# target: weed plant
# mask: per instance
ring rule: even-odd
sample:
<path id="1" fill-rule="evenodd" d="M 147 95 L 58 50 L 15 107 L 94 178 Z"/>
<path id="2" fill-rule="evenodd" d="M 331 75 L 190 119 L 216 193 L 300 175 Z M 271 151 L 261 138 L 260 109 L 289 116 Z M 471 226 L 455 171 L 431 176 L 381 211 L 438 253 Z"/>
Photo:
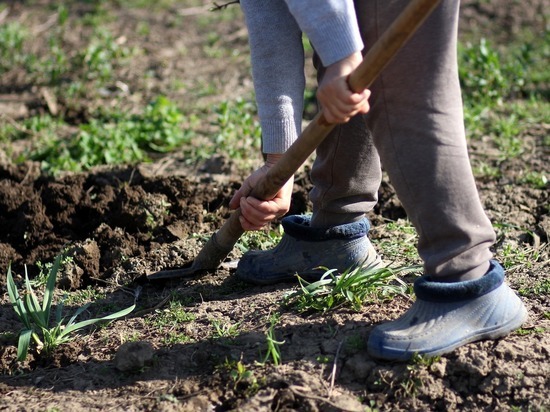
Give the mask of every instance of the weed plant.
<path id="1" fill-rule="evenodd" d="M 409 264 L 412 262 L 420 262 L 420 260 L 417 249 L 418 236 L 416 230 L 412 224 L 408 219 L 398 219 L 397 221 L 385 219 L 385 236 L 371 240 L 379 252 L 385 258 L 383 259 L 394 262 L 406 262 Z"/>
<path id="2" fill-rule="evenodd" d="M 253 156 L 256 157 L 260 149 L 261 139 L 261 131 L 259 123 L 256 118 L 256 106 L 250 101 L 239 98 L 234 101 L 223 101 L 216 109 L 216 121 L 215 125 L 220 131 L 214 138 L 215 147 L 217 152 L 227 154 L 231 159 L 246 160 Z"/>
<path id="3" fill-rule="evenodd" d="M 499 54 L 486 39 L 483 38 L 476 44 L 459 45 L 459 52 L 461 62 L 459 69 L 462 89 L 467 97 L 466 103 L 470 104 L 473 102 L 482 104 L 490 107 L 500 103 L 513 90 L 508 82 L 510 79 L 507 75 L 508 68 L 501 62 L 501 58 Z M 513 82 L 519 85 L 524 84 L 524 76 L 521 75 Z"/>
<path id="4" fill-rule="evenodd" d="M 214 329 L 212 336 L 214 339 L 221 338 L 232 338 L 237 337 L 239 333 L 240 321 L 234 324 L 224 323 L 223 321 L 215 319 L 211 319 L 211 323 Z"/>
<path id="5" fill-rule="evenodd" d="M 280 346 L 286 342 L 284 341 L 278 341 L 275 336 L 275 327 L 279 322 L 280 318 L 280 314 L 276 313 L 270 315 L 269 319 L 270 325 L 267 331 L 266 336 L 266 343 L 267 347 L 265 355 L 262 362 L 259 364 L 265 365 L 270 359 L 275 366 L 279 366 L 282 361 Z"/>
<path id="6" fill-rule="evenodd" d="M 44 170 L 54 173 L 64 170 L 73 171 L 87 170 L 94 166 L 105 164 L 134 164 L 141 161 L 148 161 L 150 152 L 169 152 L 189 141 L 192 133 L 184 130 L 183 125 L 185 118 L 175 104 L 165 97 L 161 96 L 147 106 L 141 115 L 127 115 L 120 112 L 105 113 L 94 119 L 89 124 L 81 125 L 78 132 L 70 140 L 54 137 L 49 133 L 41 135 L 37 146 L 30 154 L 31 159 L 41 161 Z"/>
<path id="7" fill-rule="evenodd" d="M 187 311 L 184 304 L 178 300 L 171 300 L 166 309 L 155 309 L 154 316 L 146 319 L 145 323 L 150 326 L 161 335 L 162 342 L 166 345 L 170 345 L 189 342 L 193 340 L 192 337 L 187 334 L 182 326 L 185 323 L 193 322 L 195 319 L 195 315 Z"/>
<path id="8" fill-rule="evenodd" d="M 533 188 L 542 190 L 548 187 L 548 182 L 549 184 L 548 178 L 544 173 L 540 172 L 533 171 L 529 171 L 521 178 L 520 183 L 525 183 L 529 184 Z"/>
<path id="9" fill-rule="evenodd" d="M 276 229 L 271 229 L 259 231 L 248 231 L 243 234 L 235 246 L 243 253 L 244 253 L 250 250 L 267 250 L 276 246 L 281 240 L 283 233 L 282 225 L 275 228 Z"/>
<path id="10" fill-rule="evenodd" d="M 234 364 L 234 368 L 230 370 L 230 376 L 233 381 L 233 389 L 238 390 L 242 387 L 244 387 L 244 391 L 249 395 L 252 395 L 258 391 L 259 387 L 257 380 L 252 371 L 246 368 L 246 367 L 242 361 L 239 361 Z"/>
<path id="11" fill-rule="evenodd" d="M 74 68 L 82 72 L 87 80 L 99 80 L 101 85 L 113 79 L 114 68 L 117 64 L 135 53 L 132 49 L 124 46 L 123 42 L 114 38 L 111 32 L 102 28 L 95 29 L 95 31 L 87 47 L 76 55 L 73 64 Z"/>
<path id="12" fill-rule="evenodd" d="M 544 259 L 545 254 L 544 249 L 548 246 L 544 244 L 538 247 L 534 247 L 526 241 L 517 242 L 508 240 L 510 231 L 518 231 L 522 234 L 519 236 L 529 239 L 535 239 L 537 235 L 529 229 L 505 222 L 495 222 L 493 226 L 497 234 L 497 240 L 496 257 L 502 264 L 507 271 L 512 272 L 516 271 L 518 268 L 529 269 Z"/>
<path id="13" fill-rule="evenodd" d="M 11 22 L 4 25 L 0 26 L 0 74 L 19 66 L 24 63 L 27 58 L 23 48 L 25 42 L 28 36 L 28 32 L 19 22 Z"/>
<path id="14" fill-rule="evenodd" d="M 489 40 L 482 38 L 476 43 L 459 44 L 459 72 L 464 101 L 465 123 L 469 137 L 476 139 L 488 135 L 492 138 L 501 154 L 499 161 L 521 155 L 524 151 L 522 133 L 538 121 L 533 118 L 548 112 L 548 103 L 538 103 L 541 97 L 543 102 L 548 84 L 548 71 L 545 62 L 550 54 L 549 38 L 550 34 L 546 32 L 543 38 L 529 40 L 519 44 L 510 44 L 505 51 L 499 51 Z M 534 106 L 528 101 L 521 101 L 526 97 L 537 102 L 538 108 L 525 110 L 525 106 Z M 491 173 L 487 167 L 478 166 L 477 174 Z M 515 100 L 514 106 L 509 104 Z"/>
<path id="15" fill-rule="evenodd" d="M 167 328 L 169 329 L 177 326 L 185 322 L 191 322 L 195 320 L 195 315 L 190 313 L 185 310 L 185 306 L 179 301 L 172 300 L 169 304 L 168 308 L 162 310 L 158 308 L 155 312 L 156 316 L 151 322 L 153 326 L 160 329 Z"/>
<path id="16" fill-rule="evenodd" d="M 310 283 L 298 276 L 300 287 L 297 291 L 292 292 L 283 299 L 283 304 L 293 306 L 300 312 L 326 312 L 347 305 L 358 312 L 366 302 L 372 302 L 389 299 L 398 294 L 405 294 L 408 290 L 407 284 L 398 277 L 398 273 L 417 271 L 421 267 L 406 267 L 393 269 L 385 267 L 386 268 L 357 268 L 349 270 L 340 275 L 336 275 L 334 269 L 328 270 L 321 276 L 320 280 Z"/>
<path id="17" fill-rule="evenodd" d="M 12 275 L 10 266 L 7 273 L 7 284 L 9 299 L 16 313 L 24 326 L 19 335 L 17 358 L 20 362 L 26 359 L 32 338 L 36 344 L 38 350 L 46 356 L 50 355 L 55 348 L 64 343 L 71 341 L 74 333 L 86 327 L 100 322 L 112 320 L 128 315 L 135 308 L 135 304 L 125 309 L 103 317 L 76 322 L 76 318 L 88 308 L 89 303 L 77 309 L 73 316 L 67 322 L 62 315 L 64 304 L 63 300 L 57 305 L 53 325 L 51 322 L 52 304 L 56 281 L 57 273 L 60 267 L 62 257 L 58 256 L 51 268 L 46 283 L 41 304 L 32 286 L 25 267 L 25 293 L 20 295 Z"/>
<path id="18" fill-rule="evenodd" d="M 50 262 L 44 263 L 40 261 L 35 263 L 39 271 L 38 275 L 34 279 L 30 280 L 31 287 L 43 287 L 47 284 L 50 273 L 55 263 Z M 70 256 L 63 256 L 60 262 L 60 268 L 61 268 L 68 264 L 72 263 L 74 259 Z"/>
<path id="19" fill-rule="evenodd" d="M 435 356 L 431 357 L 418 354 L 414 354 L 406 366 L 407 373 L 404 376 L 400 383 L 400 389 L 397 390 L 407 397 L 415 397 L 419 394 L 419 390 L 425 385 L 425 378 L 428 372 L 432 370 L 435 364 L 437 364 L 440 360 L 440 356 Z"/>

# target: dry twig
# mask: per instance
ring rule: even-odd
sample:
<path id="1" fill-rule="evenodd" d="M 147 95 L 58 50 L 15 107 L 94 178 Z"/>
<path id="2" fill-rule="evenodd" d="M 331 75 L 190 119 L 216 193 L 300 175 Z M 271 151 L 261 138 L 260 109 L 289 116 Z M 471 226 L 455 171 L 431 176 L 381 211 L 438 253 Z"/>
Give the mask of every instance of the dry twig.
<path id="1" fill-rule="evenodd" d="M 339 344 L 336 352 L 333 364 L 331 375 L 331 382 L 328 395 L 330 397 L 332 396 L 332 392 L 334 388 L 335 380 L 337 369 L 337 364 L 339 356 L 343 342 L 343 339 Z"/>
<path id="2" fill-rule="evenodd" d="M 210 8 L 210 11 L 218 11 L 226 8 L 230 5 L 235 4 L 237 4 L 241 1 L 237 0 L 235 0 L 227 3 L 223 4 L 220 5 L 215 2 L 213 3 L 214 7 Z"/>

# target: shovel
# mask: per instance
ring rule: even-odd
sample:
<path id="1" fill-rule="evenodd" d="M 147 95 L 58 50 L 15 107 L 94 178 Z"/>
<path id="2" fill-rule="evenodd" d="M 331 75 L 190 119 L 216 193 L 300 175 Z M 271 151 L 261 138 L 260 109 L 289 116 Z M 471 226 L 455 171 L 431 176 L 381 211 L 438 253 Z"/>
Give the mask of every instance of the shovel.
<path id="1" fill-rule="evenodd" d="M 392 24 L 367 53 L 362 62 L 348 77 L 348 83 L 351 90 L 359 93 L 370 86 L 383 69 L 418 28 L 438 4 L 440 0 L 412 0 Z M 260 199 L 272 199 L 283 186 L 296 172 L 335 126 L 327 122 L 321 110 L 309 124 L 299 137 L 284 154 L 282 158 L 272 167 L 268 171 L 252 190 L 251 196 Z M 232 250 L 234 246 L 244 232 L 239 221 L 240 209 L 237 209 L 217 232 L 213 234 L 201 250 L 195 259 L 183 267 L 158 271 L 147 276 L 147 280 L 154 280 L 193 277 L 216 269 Z"/>

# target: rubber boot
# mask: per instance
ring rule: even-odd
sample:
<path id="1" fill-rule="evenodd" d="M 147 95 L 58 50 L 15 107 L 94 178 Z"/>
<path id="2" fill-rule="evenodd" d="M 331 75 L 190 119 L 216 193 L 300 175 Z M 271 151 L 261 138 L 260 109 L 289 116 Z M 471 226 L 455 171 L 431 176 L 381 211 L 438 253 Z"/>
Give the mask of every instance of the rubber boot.
<path id="1" fill-rule="evenodd" d="M 381 261 L 367 236 L 370 225 L 366 218 L 359 221 L 327 228 L 310 227 L 310 216 L 295 215 L 283 218 L 282 223 L 285 232 L 279 244 L 273 249 L 266 251 L 250 251 L 243 256 L 238 265 L 236 275 L 240 279 L 255 284 L 265 285 L 296 280 L 296 274 L 309 281 L 317 280 L 329 269 L 336 269 L 340 272 L 360 266 L 371 266 L 380 265 Z"/>
<path id="2" fill-rule="evenodd" d="M 376 326 L 371 333 L 368 340 L 368 353 L 374 357 L 389 360 L 408 360 L 416 353 L 429 356 L 435 356 L 447 353 L 462 345 L 484 339 L 495 339 L 506 335 L 521 326 L 527 320 L 527 310 L 518 296 L 504 281 L 504 271 L 501 265 L 495 261 L 491 261 L 491 266 L 487 273 L 479 279 L 453 283 L 435 282 L 428 275 L 418 279 L 413 286 L 418 299 L 405 314 L 396 320 Z"/>

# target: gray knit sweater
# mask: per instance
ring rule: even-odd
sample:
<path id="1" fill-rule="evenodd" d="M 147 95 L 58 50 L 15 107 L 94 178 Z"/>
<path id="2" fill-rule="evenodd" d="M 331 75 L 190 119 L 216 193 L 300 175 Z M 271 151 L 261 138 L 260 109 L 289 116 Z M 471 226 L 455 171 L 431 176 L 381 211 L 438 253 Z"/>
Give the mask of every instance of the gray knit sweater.
<path id="1" fill-rule="evenodd" d="M 304 69 L 304 53 L 302 39 L 302 31 L 307 35 L 325 66 L 329 65 L 342 59 L 363 48 L 353 4 L 353 0 L 240 0 L 241 6 L 244 12 L 249 35 L 253 77 L 262 132 L 262 149 L 264 153 L 283 153 L 294 141 L 301 132 L 301 128 L 305 82 Z"/>

